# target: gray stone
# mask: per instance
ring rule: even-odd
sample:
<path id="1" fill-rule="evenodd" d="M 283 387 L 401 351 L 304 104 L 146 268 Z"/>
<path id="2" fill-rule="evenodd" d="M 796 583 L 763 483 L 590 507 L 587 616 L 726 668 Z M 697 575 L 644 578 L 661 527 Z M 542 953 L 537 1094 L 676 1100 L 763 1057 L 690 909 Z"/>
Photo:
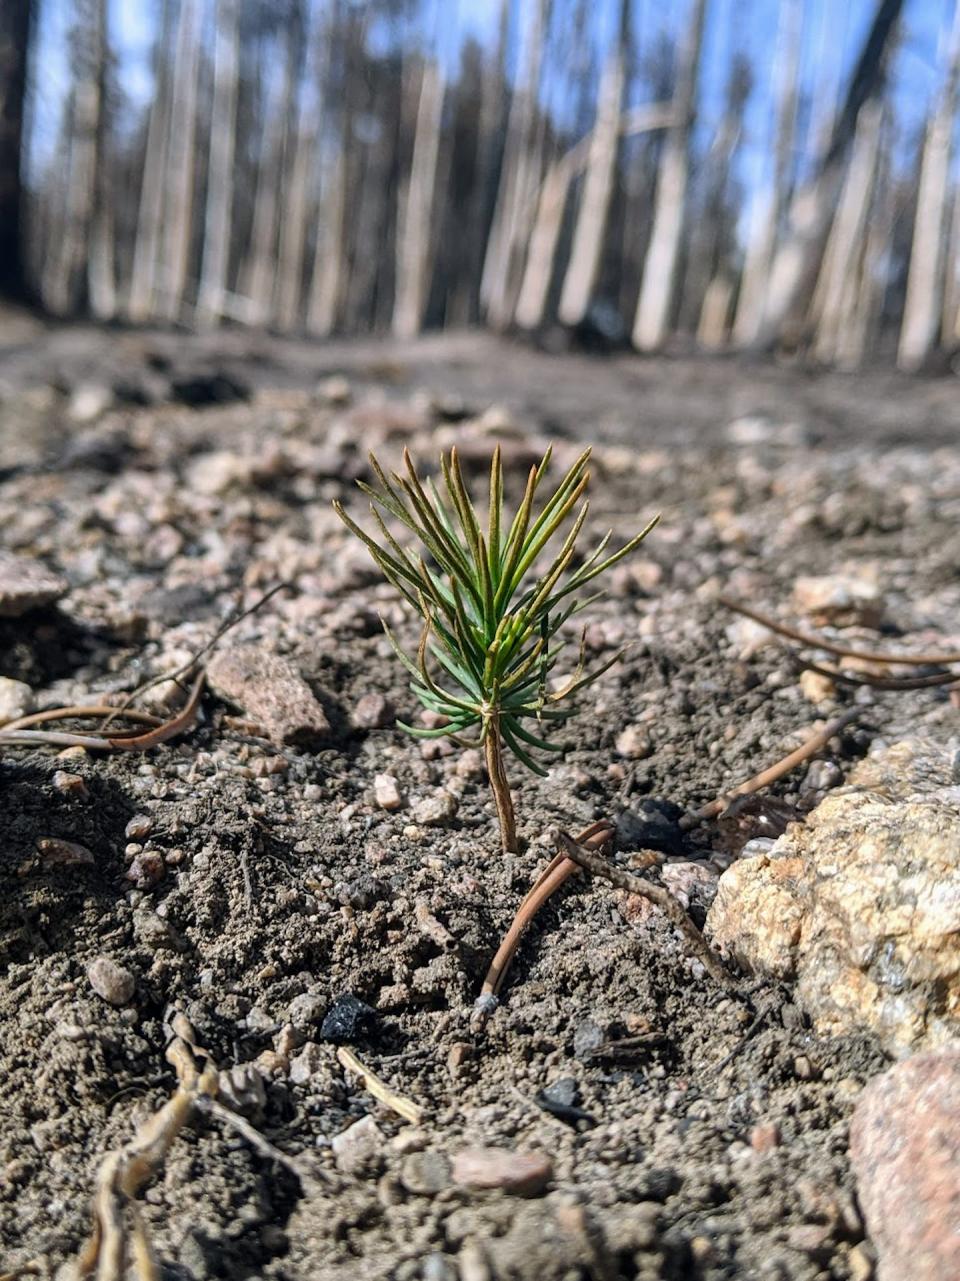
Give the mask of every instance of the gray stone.
<path id="1" fill-rule="evenodd" d="M 368 1115 L 355 1122 L 344 1131 L 334 1137 L 331 1144 L 337 1166 L 342 1172 L 358 1177 L 375 1174 L 381 1165 L 384 1136 L 372 1117 Z"/>
<path id="2" fill-rule="evenodd" d="M 33 692 L 29 684 L 7 677 L 0 677 L 0 725 L 19 719 L 31 711 L 33 706 Z"/>
<path id="3" fill-rule="evenodd" d="M 66 580 L 49 570 L 41 563 L 28 558 L 0 551 L 0 617 L 18 617 L 32 610 L 44 607 L 61 598 L 69 588 Z"/>

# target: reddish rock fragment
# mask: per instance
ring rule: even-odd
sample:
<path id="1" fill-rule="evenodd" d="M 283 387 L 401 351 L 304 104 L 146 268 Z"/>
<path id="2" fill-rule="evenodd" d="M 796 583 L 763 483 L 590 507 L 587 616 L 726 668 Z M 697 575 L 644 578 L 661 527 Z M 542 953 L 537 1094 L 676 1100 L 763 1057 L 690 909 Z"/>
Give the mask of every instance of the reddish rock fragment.
<path id="1" fill-rule="evenodd" d="M 452 1176 L 454 1182 L 476 1190 L 497 1189 L 520 1196 L 533 1196 L 542 1192 L 552 1176 L 552 1163 L 546 1154 L 539 1152 L 516 1152 L 492 1147 L 463 1149 L 453 1157 Z"/>
<path id="2" fill-rule="evenodd" d="M 877 1281 L 944 1281 L 949 1277 L 960 1277 L 960 1088 L 960 1049 L 947 1049 L 919 1054 L 900 1062 L 867 1085 L 856 1105 L 850 1131 L 850 1153 L 867 1228 L 879 1255 Z"/>
<path id="3" fill-rule="evenodd" d="M 327 716 L 294 663 L 254 644 L 226 648 L 211 657 L 207 670 L 209 684 L 216 694 L 241 708 L 252 719 L 261 724 L 274 744 L 304 747 L 318 746 L 330 741 L 331 729 Z"/>

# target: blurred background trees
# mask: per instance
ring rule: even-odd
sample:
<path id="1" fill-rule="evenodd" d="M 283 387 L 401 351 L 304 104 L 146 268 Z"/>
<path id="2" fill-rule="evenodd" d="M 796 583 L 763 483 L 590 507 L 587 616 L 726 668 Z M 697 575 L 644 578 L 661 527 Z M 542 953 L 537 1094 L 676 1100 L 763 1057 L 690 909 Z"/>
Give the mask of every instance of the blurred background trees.
<path id="1" fill-rule="evenodd" d="M 380 331 L 407 338 L 426 328 L 474 323 L 652 351 L 683 344 L 717 350 L 786 349 L 841 368 L 894 353 L 902 367 L 914 370 L 955 349 L 960 339 L 960 210 L 955 132 L 960 62 L 960 4 L 953 0 L 682 0 L 667 6 L 648 0 L 139 0 L 4 0 L 0 7 L 0 291 L 10 299 L 34 298 L 56 316 L 204 327 L 231 322 L 318 336 Z"/>

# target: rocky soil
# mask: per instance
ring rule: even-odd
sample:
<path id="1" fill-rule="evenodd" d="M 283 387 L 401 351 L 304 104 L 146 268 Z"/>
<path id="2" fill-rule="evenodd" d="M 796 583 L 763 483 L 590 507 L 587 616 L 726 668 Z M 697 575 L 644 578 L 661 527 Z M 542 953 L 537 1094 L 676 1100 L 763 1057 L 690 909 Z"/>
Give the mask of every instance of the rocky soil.
<path id="1" fill-rule="evenodd" d="M 722 592 L 855 645 L 890 651 L 960 650 L 960 457 L 955 383 L 876 376 L 847 381 L 729 363 L 555 358 L 468 338 L 410 348 L 308 348 L 229 337 L 217 347 L 170 336 L 29 331 L 0 356 L 0 718 L 75 702 L 107 702 L 184 663 L 233 614 L 282 580 L 286 587 L 232 629 L 214 655 L 198 727 L 147 754 L 4 746 L 0 755 L 0 1069 L 5 1105 L 0 1144 L 0 1270 L 29 1262 L 65 1277 L 87 1234 L 97 1170 L 175 1090 L 165 1051 L 179 1013 L 221 1070 L 221 1100 L 288 1158 L 284 1163 L 217 1115 L 195 1115 L 140 1200 L 165 1276 L 418 1281 L 733 1281 L 869 1281 L 884 1242 L 870 1235 L 848 1151 L 851 1116 L 865 1086 L 888 1066 L 895 1045 L 856 1018 L 813 1026 L 789 965 L 776 977 L 743 975 L 733 992 L 717 987 L 655 910 L 605 884 L 574 877 L 531 928 L 487 1030 L 471 1030 L 470 1011 L 495 945 L 556 837 L 605 816 L 618 825 L 618 860 L 672 889 L 702 925 L 724 869 L 757 855 L 843 783 L 870 749 L 914 736 L 949 762 L 958 730 L 958 706 L 942 687 L 890 693 L 803 674 L 781 641 L 718 603 Z M 369 447 L 393 461 L 407 445 L 425 466 L 456 442 L 478 487 L 495 440 L 504 445 L 512 502 L 547 439 L 557 442 L 558 466 L 586 439 L 597 444 L 588 534 L 627 537 L 658 510 L 663 521 L 585 616 L 588 658 L 627 653 L 586 695 L 548 779 L 514 773 L 524 853 L 503 859 L 479 753 L 404 738 L 393 722 L 418 715 L 378 616 L 415 642 L 415 626 L 330 508 L 338 497 L 360 518 Z M 814 761 L 718 820 L 688 828 L 677 819 L 785 754 L 816 724 L 855 704 L 861 713 Z M 412 1124 L 378 1102 L 336 1054 L 343 1043 L 420 1112 Z M 163 715 L 185 695 L 171 680 L 149 689 L 138 705 Z"/>

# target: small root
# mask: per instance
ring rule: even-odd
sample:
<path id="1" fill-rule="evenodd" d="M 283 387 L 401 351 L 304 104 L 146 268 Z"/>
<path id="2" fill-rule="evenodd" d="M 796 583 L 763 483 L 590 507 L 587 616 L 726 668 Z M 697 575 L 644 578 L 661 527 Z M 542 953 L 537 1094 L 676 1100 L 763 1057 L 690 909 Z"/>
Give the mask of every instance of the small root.
<path id="1" fill-rule="evenodd" d="M 568 858 L 596 875 L 602 876 L 618 888 L 646 899 L 662 910 L 683 934 L 712 978 L 727 988 L 736 987 L 736 981 L 709 946 L 702 935 L 676 898 L 666 890 L 611 864 L 603 857 L 577 843 L 565 833 L 560 833 L 561 844 Z"/>
<path id="2" fill-rule="evenodd" d="M 691 816 L 681 819 L 681 827 L 691 827 L 699 820 L 714 818 L 723 813 L 735 797 L 750 795 L 771 784 L 809 759 L 826 746 L 830 739 L 858 717 L 862 708 L 852 708 L 829 722 L 821 729 L 815 732 L 799 747 L 763 771 L 693 812 Z"/>

